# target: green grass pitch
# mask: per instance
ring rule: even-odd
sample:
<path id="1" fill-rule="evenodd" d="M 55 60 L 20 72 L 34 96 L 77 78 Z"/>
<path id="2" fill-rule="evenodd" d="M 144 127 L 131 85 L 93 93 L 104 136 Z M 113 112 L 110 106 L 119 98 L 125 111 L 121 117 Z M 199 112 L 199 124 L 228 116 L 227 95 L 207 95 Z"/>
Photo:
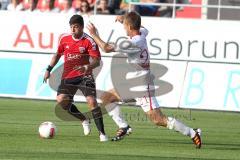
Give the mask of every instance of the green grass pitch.
<path id="1" fill-rule="evenodd" d="M 110 142 L 103 143 L 99 142 L 99 136 L 92 121 L 92 132 L 90 136 L 83 136 L 83 132 L 80 123 L 76 121 L 72 122 L 63 121 L 56 117 L 54 112 L 55 102 L 48 101 L 8 99 L 0 98 L 0 160 L 70 160 L 74 159 L 91 160 L 135 160 L 184 159 L 195 159 L 199 160 L 208 159 L 240 159 L 240 113 L 214 112 L 192 110 L 190 114 L 189 110 L 171 109 L 162 109 L 166 114 L 175 116 L 190 126 L 196 127 L 200 127 L 202 131 L 203 146 L 200 150 L 195 148 L 190 138 L 164 128 L 152 125 L 146 118 L 141 108 L 122 106 L 123 114 L 133 129 L 133 134 L 118 142 Z M 45 121 L 51 121 L 56 124 L 58 131 L 54 139 L 41 139 L 38 135 L 38 125 Z M 104 119 L 106 131 L 109 137 L 113 136 L 117 128 L 108 115 L 104 115 Z M 80 109 L 87 110 L 86 104 L 77 102 L 77 105 Z"/>

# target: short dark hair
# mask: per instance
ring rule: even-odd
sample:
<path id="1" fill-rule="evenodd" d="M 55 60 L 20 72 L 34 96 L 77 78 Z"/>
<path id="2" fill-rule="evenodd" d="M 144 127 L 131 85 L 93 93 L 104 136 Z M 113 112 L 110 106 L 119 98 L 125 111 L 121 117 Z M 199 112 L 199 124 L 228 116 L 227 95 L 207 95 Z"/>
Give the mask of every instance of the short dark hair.
<path id="1" fill-rule="evenodd" d="M 75 15 L 74 15 L 70 18 L 69 23 L 70 25 L 75 24 L 81 24 L 79 25 L 84 26 L 84 21 L 82 16 L 77 14 Z"/>
<path id="2" fill-rule="evenodd" d="M 141 25 L 141 16 L 137 13 L 138 12 L 132 11 L 130 12 L 126 14 L 125 13 L 124 20 L 125 21 L 130 25 L 131 29 L 138 30 L 140 29 Z"/>

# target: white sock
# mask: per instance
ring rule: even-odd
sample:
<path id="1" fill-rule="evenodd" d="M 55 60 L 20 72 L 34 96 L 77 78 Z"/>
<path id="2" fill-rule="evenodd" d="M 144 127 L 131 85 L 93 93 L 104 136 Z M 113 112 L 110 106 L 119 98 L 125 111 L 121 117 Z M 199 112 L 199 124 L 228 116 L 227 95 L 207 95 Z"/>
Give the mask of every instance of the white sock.
<path id="1" fill-rule="evenodd" d="M 124 128 L 128 126 L 127 122 L 125 121 L 121 114 L 121 111 L 119 105 L 118 105 L 115 103 L 111 103 L 105 106 L 107 111 L 108 111 L 108 113 L 112 118 L 119 128 Z"/>
<path id="2" fill-rule="evenodd" d="M 167 126 L 168 129 L 173 129 L 178 132 L 182 133 L 183 135 L 190 136 L 192 139 L 195 135 L 195 131 L 191 128 L 187 126 L 178 120 L 174 118 L 170 117 L 168 117 Z"/>

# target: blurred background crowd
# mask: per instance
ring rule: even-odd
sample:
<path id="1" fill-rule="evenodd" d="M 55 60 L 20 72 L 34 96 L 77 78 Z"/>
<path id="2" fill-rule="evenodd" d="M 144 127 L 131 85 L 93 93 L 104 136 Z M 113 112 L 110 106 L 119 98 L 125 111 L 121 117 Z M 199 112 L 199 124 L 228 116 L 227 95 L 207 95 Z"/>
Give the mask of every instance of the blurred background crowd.
<path id="1" fill-rule="evenodd" d="M 99 14 L 124 14 L 129 8 L 129 1 L 133 2 L 154 3 L 173 3 L 174 0 L 0 0 L 0 6 L 1 10 L 16 11 L 36 12 L 61 13 L 77 14 L 86 15 L 90 15 L 94 13 Z M 169 17 L 167 16 L 172 16 L 172 11 L 171 7 L 161 7 L 153 5 L 133 5 L 133 9 L 137 11 L 144 16 L 160 16 L 158 15 Z M 191 0 L 176 0 L 176 3 L 187 4 L 191 3 Z M 180 7 L 176 9 L 183 9 Z"/>

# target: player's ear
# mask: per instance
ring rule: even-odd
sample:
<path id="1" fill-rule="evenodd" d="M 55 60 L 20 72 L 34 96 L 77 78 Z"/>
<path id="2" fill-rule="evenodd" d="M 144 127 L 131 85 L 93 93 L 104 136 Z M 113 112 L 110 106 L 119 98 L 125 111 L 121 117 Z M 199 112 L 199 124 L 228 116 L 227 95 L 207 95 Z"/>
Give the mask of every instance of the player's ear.
<path id="1" fill-rule="evenodd" d="M 83 29 L 84 29 L 84 25 L 80 25 L 80 28 Z"/>

